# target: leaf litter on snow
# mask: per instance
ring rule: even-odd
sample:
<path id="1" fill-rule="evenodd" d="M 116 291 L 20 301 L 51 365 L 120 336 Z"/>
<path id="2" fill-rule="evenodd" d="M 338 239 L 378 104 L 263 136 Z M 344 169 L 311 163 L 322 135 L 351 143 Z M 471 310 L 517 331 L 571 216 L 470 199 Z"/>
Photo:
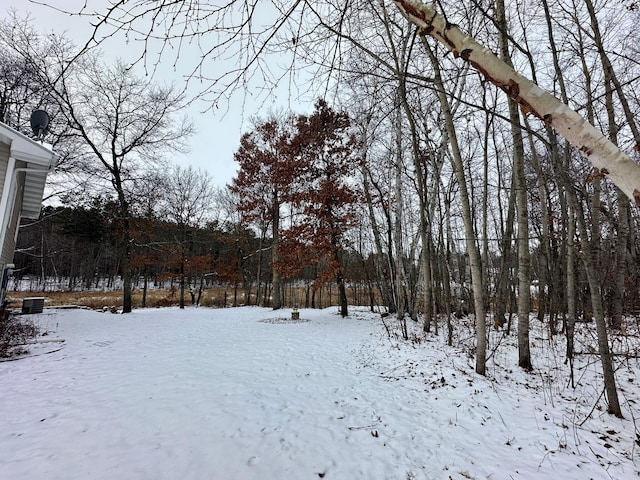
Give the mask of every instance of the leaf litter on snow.
<path id="1" fill-rule="evenodd" d="M 443 436 L 441 443 L 449 451 L 450 464 L 446 468 L 462 478 L 622 478 L 640 475 L 638 450 L 640 437 L 635 420 L 638 413 L 637 403 L 640 396 L 635 377 L 638 370 L 638 336 L 627 331 L 611 337 L 612 348 L 616 354 L 618 387 L 625 416 L 623 420 L 607 414 L 599 357 L 593 354 L 596 343 L 593 324 L 576 324 L 576 344 L 590 354 L 577 353 L 574 360 L 574 386 L 572 386 L 569 366 L 565 364 L 565 337 L 561 335 L 550 336 L 547 326 L 532 318 L 530 340 L 534 369 L 529 373 L 517 367 L 517 338 L 515 330 L 509 336 L 503 331 L 490 331 L 486 378 L 475 374 L 472 317 L 457 323 L 452 347 L 445 346 L 446 331 L 439 336 L 421 333 L 421 324 L 411 322 L 410 340 L 402 340 L 400 323 L 380 336 L 378 343 L 379 354 L 369 355 L 377 360 L 375 367 L 381 378 L 424 393 L 421 409 L 432 407 L 438 413 L 430 419 L 436 437 Z M 456 432 L 466 438 L 452 439 Z"/>

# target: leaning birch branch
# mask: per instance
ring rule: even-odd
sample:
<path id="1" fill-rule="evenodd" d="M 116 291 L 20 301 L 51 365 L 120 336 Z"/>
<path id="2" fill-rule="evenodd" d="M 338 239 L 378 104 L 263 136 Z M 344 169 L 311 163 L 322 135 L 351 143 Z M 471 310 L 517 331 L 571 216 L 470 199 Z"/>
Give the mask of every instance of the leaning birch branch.
<path id="1" fill-rule="evenodd" d="M 423 33 L 430 35 L 459 57 L 468 62 L 477 70 L 519 104 L 523 113 L 535 115 L 552 127 L 568 141 L 597 168 L 602 176 L 608 178 L 640 207 L 640 166 L 580 115 L 551 94 L 518 73 L 489 50 L 455 25 L 447 22 L 444 17 L 436 12 L 434 5 L 426 5 L 420 0 L 393 0 L 405 17 L 421 29 Z M 636 145 L 635 149 L 640 149 L 640 145 Z"/>

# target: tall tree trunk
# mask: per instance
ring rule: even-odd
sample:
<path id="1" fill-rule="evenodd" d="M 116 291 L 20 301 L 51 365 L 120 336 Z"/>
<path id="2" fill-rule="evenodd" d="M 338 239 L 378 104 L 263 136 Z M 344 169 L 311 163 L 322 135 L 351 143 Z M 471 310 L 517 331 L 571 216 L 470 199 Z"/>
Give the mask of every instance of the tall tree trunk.
<path id="1" fill-rule="evenodd" d="M 369 177 L 370 173 L 363 167 L 362 175 L 363 179 L 363 183 L 369 218 L 371 224 L 378 261 L 376 263 L 380 271 L 381 281 L 380 289 L 383 301 L 388 310 L 388 312 L 392 314 L 396 312 L 396 305 L 395 303 L 389 269 L 387 267 L 388 263 L 382 245 L 380 230 L 375 215 L 373 204 L 373 200 L 370 191 Z M 383 265 L 379 264 L 383 261 Z"/>
<path id="2" fill-rule="evenodd" d="M 501 245 L 502 243 L 500 265 L 496 288 L 495 315 L 494 323 L 496 327 L 502 327 L 506 321 L 507 306 L 510 300 L 510 289 L 509 285 L 512 259 L 512 238 L 514 234 L 514 226 L 516 206 L 516 196 L 515 179 L 512 174 L 507 210 L 507 213 L 504 230 L 502 233 Z"/>
<path id="3" fill-rule="evenodd" d="M 185 265 L 186 261 L 185 244 L 185 237 L 183 233 L 182 237 L 182 241 L 180 243 L 180 282 L 179 305 L 179 309 L 184 309 L 185 305 Z"/>
<path id="4" fill-rule="evenodd" d="M 609 412 L 617 416 L 623 417 L 618 400 L 612 357 L 610 353 L 606 325 L 602 303 L 602 295 L 597 265 L 598 259 L 598 247 L 600 240 L 600 179 L 597 174 L 593 183 L 594 192 L 592 202 L 591 239 L 585 220 L 584 212 L 565 171 L 568 165 L 563 168 L 556 162 L 552 162 L 555 176 L 564 187 L 570 212 L 569 217 L 567 267 L 567 355 L 571 363 L 573 355 L 573 327 L 576 315 L 575 286 L 575 273 L 573 267 L 573 255 L 576 250 L 574 244 L 574 220 L 577 224 L 577 229 L 583 246 L 581 251 L 590 291 L 593 314 L 596 324 L 599 351 L 603 372 Z M 567 101 L 563 72 L 559 65 L 557 51 L 552 33 L 552 20 L 548 7 L 547 0 L 543 0 L 555 70 L 558 77 L 563 101 Z M 587 119 L 592 123 L 594 122 L 593 101 L 591 82 L 591 71 L 585 60 L 585 55 L 579 55 L 585 80 L 585 89 L 587 96 Z M 555 134 L 549 129 L 547 134 L 553 147 L 558 144 Z M 578 28 L 579 47 L 582 51 L 584 47 L 581 29 Z M 566 156 L 568 159 L 569 153 L 567 148 Z"/>
<path id="5" fill-rule="evenodd" d="M 148 274 L 146 271 L 144 274 L 143 283 L 143 287 L 141 303 L 141 308 L 146 308 L 146 302 L 148 287 Z"/>
<path id="6" fill-rule="evenodd" d="M 132 279 L 131 262 L 132 248 L 130 238 L 130 222 L 128 217 L 123 220 L 124 237 L 125 239 L 121 266 L 123 273 L 123 308 L 122 313 L 130 313 L 132 310 L 132 287 L 131 283 Z"/>
<path id="7" fill-rule="evenodd" d="M 443 225 L 447 220 L 441 218 L 439 224 L 439 245 L 440 251 L 445 254 L 439 256 L 442 257 L 439 262 L 441 270 L 441 280 L 442 284 L 444 308 L 447 321 L 447 345 L 452 347 L 453 337 L 453 325 L 451 320 L 452 312 L 451 284 L 450 263 L 451 251 L 449 247 L 449 242 L 445 242 L 445 237 L 443 229 Z M 445 218 L 449 217 L 445 214 Z"/>
<path id="8" fill-rule="evenodd" d="M 540 210 L 540 223 L 541 235 L 539 241 L 537 276 L 538 282 L 538 318 L 540 322 L 544 322 L 544 315 L 548 315 L 550 335 L 555 335 L 556 331 L 556 325 L 555 314 L 551 310 L 551 297 L 553 293 L 551 278 L 549 274 L 551 267 L 550 239 L 551 209 L 549 205 L 550 201 L 542 168 L 535 146 L 535 142 L 532 131 L 526 118 L 522 119 L 528 132 L 528 140 L 530 147 L 531 162 L 535 170 L 538 177 L 538 191 Z"/>
<path id="9" fill-rule="evenodd" d="M 123 284 L 123 305 L 122 314 L 132 312 L 132 269 L 131 265 L 132 247 L 129 204 L 126 199 L 124 190 L 119 175 L 115 174 L 114 184 L 118 193 L 119 203 L 119 207 L 122 225 L 122 247 L 121 264 Z"/>
<path id="10" fill-rule="evenodd" d="M 406 79 L 403 73 L 398 80 L 400 90 L 399 95 L 401 103 L 409 124 L 411 136 L 412 156 L 414 165 L 419 205 L 419 227 L 420 237 L 422 245 L 421 257 L 424 288 L 423 300 L 424 310 L 424 316 L 423 331 L 429 332 L 432 321 L 433 312 L 432 301 L 432 284 L 430 260 L 429 256 L 430 248 L 430 237 L 429 233 L 430 221 L 427 217 L 428 202 L 427 198 L 423 165 L 424 158 L 419 146 L 419 134 L 413 114 L 408 102 L 406 88 Z M 399 63 L 397 66 L 402 67 Z"/>
<path id="11" fill-rule="evenodd" d="M 445 92 L 439 65 L 434 53 L 423 37 L 423 43 L 429 55 L 434 72 L 434 81 L 444 118 L 446 130 L 449 137 L 451 147 L 453 166 L 460 191 L 460 200 L 464 225 L 466 242 L 470 266 L 476 322 L 476 372 L 481 375 L 486 375 L 486 350 L 487 346 L 486 337 L 486 317 L 484 303 L 484 290 L 479 250 L 475 240 L 475 233 L 463 162 L 458 142 L 449 101 Z"/>
<path id="12" fill-rule="evenodd" d="M 611 323 L 613 328 L 620 330 L 623 325 L 623 312 L 625 304 L 625 280 L 627 276 L 627 250 L 629 231 L 629 202 L 624 193 L 616 188 L 618 204 L 617 229 L 617 234 L 615 250 L 616 274 L 614 293 L 614 300 Z"/>
<path id="13" fill-rule="evenodd" d="M 567 289 L 566 293 L 568 322 L 573 321 L 570 326 L 567 322 L 567 328 L 571 327 L 571 342 L 573 342 L 573 326 L 575 322 L 576 306 L 575 273 L 573 269 L 575 264 L 575 221 L 575 211 L 565 213 L 570 209 L 567 204 L 566 195 L 560 190 L 561 208 L 561 213 L 564 223 L 570 231 L 573 226 L 573 237 L 568 238 L 566 247 L 567 253 L 567 266 L 566 279 Z M 547 0 L 542 0 L 547 28 L 547 34 L 552 55 L 554 69 L 560 92 L 560 98 L 564 103 L 568 103 L 568 99 L 563 70 L 560 65 L 559 55 L 553 32 L 553 20 L 549 8 Z M 565 143 L 563 157 L 559 152 L 558 138 L 554 130 L 548 124 L 545 128 L 547 133 L 553 165 L 566 164 L 563 168 L 567 169 L 570 162 L 570 156 L 569 145 Z M 573 303 L 573 319 L 571 315 L 569 305 L 569 295 Z M 569 263 L 569 252 L 572 248 L 573 259 Z M 591 102 L 589 100 L 587 108 L 591 113 Z M 591 95 L 590 86 L 587 90 L 587 96 Z M 556 280 L 563 277 L 557 275 Z M 556 272 L 561 268 L 557 265 Z M 592 117 L 587 118 L 592 122 Z M 581 59 L 584 63 L 584 55 Z M 566 335 L 570 334 L 567 329 Z M 570 266 L 572 270 L 568 271 Z"/>
<path id="14" fill-rule="evenodd" d="M 487 106 L 487 89 L 483 87 L 482 105 L 485 115 L 483 142 L 483 173 L 482 216 L 482 243 L 481 260 L 484 270 L 484 274 L 485 278 L 490 279 L 489 241 L 488 227 L 489 197 L 489 183 L 490 179 L 489 170 L 489 139 L 493 121 L 491 113 Z M 487 295 L 486 309 L 490 310 L 489 299 Z"/>
<path id="15" fill-rule="evenodd" d="M 595 9 L 592 0 L 584 0 L 590 17 L 595 45 L 598 51 L 604 74 L 605 88 L 605 96 L 609 130 L 609 138 L 614 144 L 618 145 L 618 127 L 616 122 L 613 101 L 613 94 L 615 90 L 623 108 L 628 123 L 634 136 L 636 147 L 640 146 L 640 132 L 635 121 L 635 117 L 632 113 L 621 85 L 617 78 L 604 46 Z M 622 325 L 622 320 L 625 284 L 625 280 L 627 273 L 627 255 L 629 202 L 618 188 L 617 199 L 618 203 L 617 234 L 615 249 L 616 275 L 613 291 L 613 305 L 611 322 L 613 327 L 619 329 Z"/>
<path id="16" fill-rule="evenodd" d="M 575 266 L 575 239 L 576 227 L 575 212 L 569 208 L 567 239 L 567 273 L 566 277 L 567 281 L 566 287 L 567 291 L 567 306 L 566 337 L 566 355 L 570 365 L 570 371 L 572 386 L 574 386 L 573 364 L 574 350 L 574 329 L 576 318 L 576 289 Z"/>
<path id="17" fill-rule="evenodd" d="M 603 370 L 604 384 L 608 405 L 608 412 L 621 418 L 623 417 L 618 398 L 613 363 L 613 359 L 610 351 L 606 324 L 602 302 L 602 293 L 595 262 L 597 257 L 597 253 L 594 248 L 594 239 L 589 240 L 588 236 L 588 232 L 584 216 L 578 207 L 577 223 L 581 241 L 587 247 L 583 249 L 583 261 L 586 272 L 590 290 L 593 314 L 596 325 L 599 352 Z M 569 195 L 576 205 L 574 193 L 570 191 Z"/>
<path id="18" fill-rule="evenodd" d="M 334 261 L 338 265 L 338 269 L 336 275 L 336 280 L 338 291 L 340 309 L 340 313 L 343 318 L 348 316 L 348 301 L 344 281 L 342 264 L 337 246 L 337 239 L 333 239 L 335 240 L 331 242 L 334 243 L 334 249 L 333 251 Z"/>
<path id="19" fill-rule="evenodd" d="M 264 242 L 267 228 L 262 222 L 260 229 L 260 235 L 258 249 L 258 257 L 256 277 L 257 287 L 256 295 L 256 299 L 255 303 L 257 307 L 261 302 L 261 294 L 262 292 L 261 287 L 262 269 L 262 265 Z"/>
<path id="20" fill-rule="evenodd" d="M 513 172 L 516 195 L 517 224 L 518 228 L 517 237 L 518 267 L 518 344 L 519 358 L 518 363 L 521 368 L 532 369 L 529 340 L 530 288 L 530 265 L 527 190 L 524 163 L 524 146 L 519 111 L 516 101 L 509 97 L 508 104 L 511 133 L 513 144 Z M 504 0 L 496 0 L 495 10 L 500 33 L 501 58 L 511 69 L 513 67 L 508 48 L 508 36 Z"/>
<path id="21" fill-rule="evenodd" d="M 402 126 L 402 117 L 400 107 L 400 94 L 398 90 L 397 96 L 396 109 L 396 154 L 395 177 L 395 201 L 396 207 L 395 211 L 394 230 L 395 260 L 396 282 L 396 293 L 397 317 L 402 323 L 403 336 L 408 339 L 405 316 L 407 312 L 408 305 L 408 301 L 406 293 L 406 277 L 404 265 L 402 226 L 403 198 L 402 177 L 403 155 Z"/>
<path id="22" fill-rule="evenodd" d="M 278 263 L 280 259 L 279 252 L 279 235 L 280 231 L 279 227 L 280 219 L 280 208 L 278 194 L 274 193 L 272 201 L 273 202 L 272 221 L 272 301 L 272 308 L 275 310 L 282 308 L 282 299 L 283 295 L 282 288 L 282 282 Z"/>

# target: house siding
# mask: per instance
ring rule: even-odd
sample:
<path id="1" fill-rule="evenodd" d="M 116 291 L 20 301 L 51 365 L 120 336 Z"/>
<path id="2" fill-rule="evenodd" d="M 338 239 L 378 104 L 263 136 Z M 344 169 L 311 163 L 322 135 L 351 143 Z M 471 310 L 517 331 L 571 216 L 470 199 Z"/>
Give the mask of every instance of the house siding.
<path id="1" fill-rule="evenodd" d="M 0 198 L 3 192 L 3 188 L 6 176 L 8 164 L 6 161 L 0 161 Z M 2 142 L 0 142 L 0 159 L 8 159 L 10 154 L 10 145 Z"/>
<path id="2" fill-rule="evenodd" d="M 16 187 L 13 194 L 14 200 L 10 218 L 7 227 L 7 231 L 0 256 L 0 263 L 4 264 L 13 263 L 14 252 L 16 243 L 17 231 L 20 218 L 20 213 L 22 208 L 25 173 L 18 173 L 15 181 Z M 17 162 L 21 164 L 25 162 Z"/>

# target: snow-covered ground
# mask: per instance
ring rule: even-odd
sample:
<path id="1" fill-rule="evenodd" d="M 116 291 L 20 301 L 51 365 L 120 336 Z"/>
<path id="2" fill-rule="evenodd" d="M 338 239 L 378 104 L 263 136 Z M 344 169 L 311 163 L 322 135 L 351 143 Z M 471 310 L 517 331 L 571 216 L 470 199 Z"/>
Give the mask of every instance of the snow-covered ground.
<path id="1" fill-rule="evenodd" d="M 446 347 L 442 337 L 417 335 L 412 342 L 388 336 L 379 316 L 357 308 L 344 320 L 334 310 L 301 310 L 301 322 L 284 321 L 291 312 L 247 307 L 232 309 L 145 309 L 124 316 L 83 310 L 50 310 L 35 318 L 50 334 L 44 338 L 62 337 L 66 342 L 34 345 L 28 357 L 0 363 L 0 479 L 40 480 L 159 479 L 175 480 L 314 479 L 631 479 L 640 476 L 640 441 L 634 421 L 640 399 L 637 359 L 619 362 L 617 374 L 625 420 L 607 415 L 601 396 L 598 356 L 581 354 L 575 389 L 570 387 L 563 352 L 563 336 L 549 340 L 540 328 L 532 334 L 533 373 L 525 373 L 516 367 L 515 339 L 492 332 L 491 348 L 499 344 L 489 363 L 487 379 L 474 374 L 470 327 L 458 326 L 454 347 Z"/>

